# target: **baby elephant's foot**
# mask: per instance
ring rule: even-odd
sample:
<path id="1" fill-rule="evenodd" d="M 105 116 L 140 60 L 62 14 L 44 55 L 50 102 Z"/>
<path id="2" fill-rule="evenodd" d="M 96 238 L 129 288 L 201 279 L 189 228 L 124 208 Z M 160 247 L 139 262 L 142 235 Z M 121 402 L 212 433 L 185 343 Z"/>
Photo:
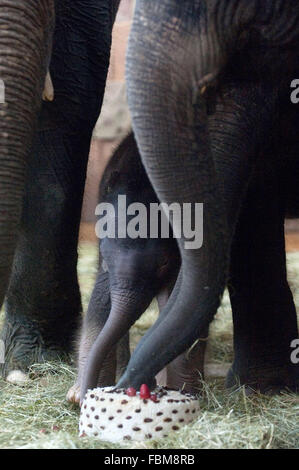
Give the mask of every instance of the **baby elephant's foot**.
<path id="1" fill-rule="evenodd" d="M 116 356 L 116 352 L 117 351 L 113 350 L 103 365 L 98 378 L 97 387 L 105 387 L 115 385 Z M 80 393 L 82 378 L 84 373 L 84 369 L 86 362 L 86 358 L 81 357 L 80 363 L 79 365 L 77 378 L 75 383 L 69 390 L 66 397 L 69 402 L 79 404 L 80 402 Z"/>
<path id="2" fill-rule="evenodd" d="M 204 338 L 195 343 L 188 351 L 179 356 L 164 369 L 164 375 L 166 371 L 166 384 L 169 388 L 177 390 L 183 390 L 196 396 L 201 391 L 202 385 L 202 381 L 204 377 L 204 358 L 206 346 L 206 338 Z"/>
<path id="3" fill-rule="evenodd" d="M 66 397 L 69 402 L 71 403 L 78 404 L 79 406 L 80 400 L 80 385 L 77 383 L 75 383 L 69 390 Z"/>

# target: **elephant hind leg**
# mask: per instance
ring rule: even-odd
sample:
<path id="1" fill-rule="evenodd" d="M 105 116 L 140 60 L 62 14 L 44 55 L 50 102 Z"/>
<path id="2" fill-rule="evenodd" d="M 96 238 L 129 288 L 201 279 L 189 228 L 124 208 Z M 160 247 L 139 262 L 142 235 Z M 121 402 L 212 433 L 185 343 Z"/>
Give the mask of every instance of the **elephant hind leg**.
<path id="1" fill-rule="evenodd" d="M 284 235 L 285 188 L 282 170 L 277 162 L 263 159 L 259 163 L 251 183 L 239 221 L 232 249 L 229 289 L 233 312 L 235 359 L 227 378 L 227 385 L 231 386 L 239 383 L 247 386 L 249 391 L 256 390 L 266 393 L 276 392 L 286 387 L 294 389 L 299 366 L 291 363 L 291 342 L 298 337 L 298 333 L 295 308 L 291 292 L 287 280 Z"/>

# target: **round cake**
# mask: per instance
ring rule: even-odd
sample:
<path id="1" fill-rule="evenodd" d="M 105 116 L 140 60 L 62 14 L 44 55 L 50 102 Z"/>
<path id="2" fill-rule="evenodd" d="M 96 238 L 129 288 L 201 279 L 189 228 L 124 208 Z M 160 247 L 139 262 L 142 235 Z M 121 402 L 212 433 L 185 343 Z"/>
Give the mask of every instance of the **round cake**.
<path id="1" fill-rule="evenodd" d="M 139 441 L 166 437 L 172 432 L 176 431 L 197 418 L 199 411 L 199 403 L 195 397 L 187 393 L 169 390 L 161 388 L 151 394 L 146 386 L 142 386 L 139 393 L 131 389 L 126 390 L 118 389 L 114 390 L 113 387 L 98 388 L 88 391 L 82 404 L 80 416 L 79 433 L 80 437 L 87 436 L 111 442 L 117 442 L 123 440 L 134 440 Z"/>

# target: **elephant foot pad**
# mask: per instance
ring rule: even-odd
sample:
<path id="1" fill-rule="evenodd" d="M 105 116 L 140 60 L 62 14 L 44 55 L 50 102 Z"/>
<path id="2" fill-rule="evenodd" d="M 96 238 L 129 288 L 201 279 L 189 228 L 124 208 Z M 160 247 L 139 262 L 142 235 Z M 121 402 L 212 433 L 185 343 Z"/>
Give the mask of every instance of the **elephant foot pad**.
<path id="1" fill-rule="evenodd" d="M 80 416 L 79 433 L 80 437 L 90 436 L 103 441 L 118 442 L 123 440 L 142 441 L 148 439 L 156 439 L 167 437 L 171 432 L 176 431 L 193 421 L 198 417 L 200 409 L 198 399 L 187 393 L 169 390 L 159 387 L 154 393 L 150 393 L 146 385 L 142 385 L 139 393 L 132 389 L 125 390 L 112 387 L 98 388 L 88 391 L 83 401 Z"/>

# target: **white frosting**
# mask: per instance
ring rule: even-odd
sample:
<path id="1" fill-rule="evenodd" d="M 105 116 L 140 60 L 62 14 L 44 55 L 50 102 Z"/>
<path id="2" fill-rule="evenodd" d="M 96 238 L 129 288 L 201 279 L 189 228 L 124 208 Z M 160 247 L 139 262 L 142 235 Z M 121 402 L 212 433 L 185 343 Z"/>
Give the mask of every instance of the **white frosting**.
<path id="1" fill-rule="evenodd" d="M 199 404 L 196 398 L 188 394 L 184 394 L 176 391 L 162 390 L 163 396 L 157 396 L 157 401 L 155 402 L 150 399 L 144 399 L 140 398 L 139 394 L 133 397 L 127 396 L 126 392 L 118 390 L 111 392 L 111 387 L 99 388 L 88 391 L 82 404 L 80 416 L 79 430 L 79 434 L 94 437 L 101 440 L 113 442 L 124 440 L 132 440 L 141 441 L 147 439 L 153 439 L 165 437 L 170 433 L 178 430 L 198 417 L 199 411 Z"/>

